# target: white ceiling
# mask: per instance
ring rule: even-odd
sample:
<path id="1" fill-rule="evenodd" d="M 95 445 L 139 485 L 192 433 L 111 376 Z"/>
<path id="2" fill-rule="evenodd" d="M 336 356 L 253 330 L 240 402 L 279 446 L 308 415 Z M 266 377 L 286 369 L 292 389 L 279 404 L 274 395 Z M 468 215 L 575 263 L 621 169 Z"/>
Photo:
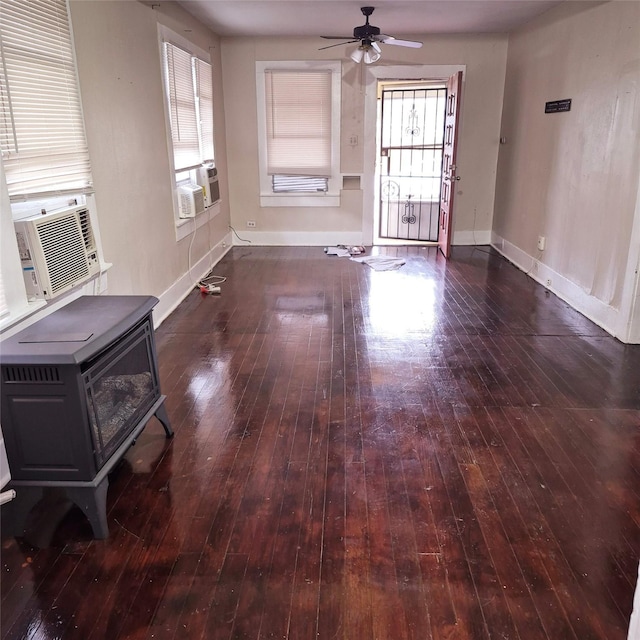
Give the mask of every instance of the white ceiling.
<path id="1" fill-rule="evenodd" d="M 317 36 L 324 35 L 351 36 L 354 27 L 364 24 L 365 19 L 359 8 L 368 3 L 358 0 L 178 0 L 186 10 L 206 24 L 216 33 L 223 36 Z M 369 22 L 380 28 L 383 34 L 397 36 L 415 34 L 474 33 L 494 33 L 511 31 L 564 0 L 374 0 L 371 5 L 376 8 Z"/>

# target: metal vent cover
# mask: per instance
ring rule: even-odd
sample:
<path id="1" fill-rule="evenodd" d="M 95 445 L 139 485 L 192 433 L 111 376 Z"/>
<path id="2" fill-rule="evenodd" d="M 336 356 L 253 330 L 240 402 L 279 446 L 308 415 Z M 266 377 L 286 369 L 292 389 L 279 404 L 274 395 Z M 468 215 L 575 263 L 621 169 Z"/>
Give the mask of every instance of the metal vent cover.
<path id="1" fill-rule="evenodd" d="M 49 384 L 59 384 L 61 381 L 60 373 L 58 367 L 52 366 L 30 366 L 18 365 L 16 366 L 6 366 L 2 369 L 4 382 L 11 383 L 26 383 Z"/>

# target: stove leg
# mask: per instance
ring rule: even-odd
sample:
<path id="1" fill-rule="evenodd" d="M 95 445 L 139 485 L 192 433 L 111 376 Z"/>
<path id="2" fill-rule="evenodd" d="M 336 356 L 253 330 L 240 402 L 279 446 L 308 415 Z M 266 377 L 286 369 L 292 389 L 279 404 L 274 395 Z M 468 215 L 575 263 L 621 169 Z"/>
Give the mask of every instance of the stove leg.
<path id="1" fill-rule="evenodd" d="M 154 415 L 160 421 L 164 428 L 167 438 L 173 437 L 174 433 L 171 427 L 166 409 L 164 403 L 159 406 Z"/>
<path id="2" fill-rule="evenodd" d="M 92 527 L 93 532 L 95 539 L 108 539 L 109 533 L 106 512 L 106 501 L 108 486 L 108 476 L 96 487 L 67 487 L 66 491 L 68 498 L 81 508 L 87 517 Z"/>

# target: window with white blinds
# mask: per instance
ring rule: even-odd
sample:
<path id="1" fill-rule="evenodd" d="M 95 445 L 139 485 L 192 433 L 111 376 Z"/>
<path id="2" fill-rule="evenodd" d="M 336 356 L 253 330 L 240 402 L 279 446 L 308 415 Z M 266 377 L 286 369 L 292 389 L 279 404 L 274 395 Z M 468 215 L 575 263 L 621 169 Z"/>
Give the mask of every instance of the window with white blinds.
<path id="1" fill-rule="evenodd" d="M 279 61 L 256 61 L 256 83 L 260 204 L 264 207 L 340 207 L 342 180 L 340 170 L 340 128 L 342 67 L 340 61 Z"/>
<path id="2" fill-rule="evenodd" d="M 331 175 L 332 129 L 332 91 L 331 70 L 266 70 L 264 74 L 265 80 L 267 159 L 267 173 L 271 175 L 277 174 L 327 177 Z"/>
<path id="3" fill-rule="evenodd" d="M 184 49 L 166 40 L 163 44 L 163 51 L 166 94 L 174 159 L 174 168 L 177 173 L 194 168 L 214 159 L 213 146 L 213 94 L 211 65 Z"/>
<path id="4" fill-rule="evenodd" d="M 32 0 L 28 2 L 0 0 L 1 19 L 0 24 L 0 145 L 9 194 L 12 202 L 68 193 L 92 192 L 91 173 L 68 16 L 66 0 Z"/>

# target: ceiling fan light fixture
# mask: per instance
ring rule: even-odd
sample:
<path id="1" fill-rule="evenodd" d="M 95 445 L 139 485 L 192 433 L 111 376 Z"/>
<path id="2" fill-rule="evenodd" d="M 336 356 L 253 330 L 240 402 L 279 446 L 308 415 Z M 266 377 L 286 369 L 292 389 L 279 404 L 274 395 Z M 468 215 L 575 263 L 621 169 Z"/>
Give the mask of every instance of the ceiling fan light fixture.
<path id="1" fill-rule="evenodd" d="M 360 63 L 362 61 L 364 54 L 364 49 L 360 46 L 359 46 L 350 54 L 350 58 L 356 63 Z"/>
<path id="2" fill-rule="evenodd" d="M 381 58 L 381 54 L 372 48 L 368 48 L 364 53 L 364 60 L 365 64 L 371 64 L 377 62 Z"/>

